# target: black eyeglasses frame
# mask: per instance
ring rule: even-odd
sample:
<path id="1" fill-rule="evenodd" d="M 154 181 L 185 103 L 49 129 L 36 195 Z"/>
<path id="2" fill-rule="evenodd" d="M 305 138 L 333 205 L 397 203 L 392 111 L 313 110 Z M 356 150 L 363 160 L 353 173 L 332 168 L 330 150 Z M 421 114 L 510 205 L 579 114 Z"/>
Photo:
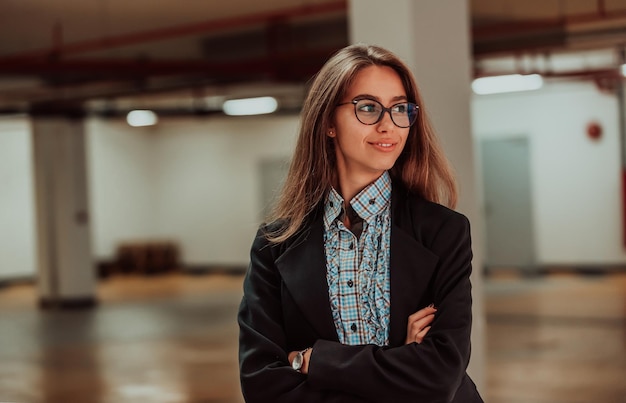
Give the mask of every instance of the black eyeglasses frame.
<path id="1" fill-rule="evenodd" d="M 417 120 L 417 114 L 419 110 L 419 105 L 408 101 L 404 102 L 399 102 L 394 104 L 389 107 L 385 107 L 382 103 L 374 99 L 368 98 L 358 98 L 350 101 L 337 104 L 337 107 L 350 104 L 354 104 L 354 113 L 356 118 L 361 124 L 368 125 L 374 125 L 380 122 L 386 111 L 390 116 L 391 120 L 394 124 L 396 126 L 400 128 L 408 128 L 412 126 Z M 371 123 L 365 123 L 359 119 L 357 111 L 356 106 L 359 102 L 365 100 L 370 101 L 378 103 L 381 107 L 381 112 L 379 116 L 375 122 Z M 416 116 L 414 120 L 410 122 L 409 126 L 401 126 L 396 123 L 391 112 L 392 108 L 401 104 L 415 105 L 415 110 Z"/>

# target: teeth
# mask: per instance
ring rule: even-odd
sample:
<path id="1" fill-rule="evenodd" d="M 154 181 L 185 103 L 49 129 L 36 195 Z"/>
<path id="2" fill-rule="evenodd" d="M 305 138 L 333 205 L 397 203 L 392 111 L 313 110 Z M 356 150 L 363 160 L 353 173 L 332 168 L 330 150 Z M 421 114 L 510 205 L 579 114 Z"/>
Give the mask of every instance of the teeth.
<path id="1" fill-rule="evenodd" d="M 390 147 L 393 145 L 390 143 L 377 143 L 377 145 L 384 147 Z"/>

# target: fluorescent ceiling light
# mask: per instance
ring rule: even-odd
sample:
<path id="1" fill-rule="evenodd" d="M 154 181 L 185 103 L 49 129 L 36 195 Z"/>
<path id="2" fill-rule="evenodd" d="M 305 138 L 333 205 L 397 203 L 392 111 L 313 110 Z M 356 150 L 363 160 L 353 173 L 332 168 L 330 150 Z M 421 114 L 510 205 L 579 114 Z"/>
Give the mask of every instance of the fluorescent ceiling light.
<path id="1" fill-rule="evenodd" d="M 151 126 L 156 124 L 158 120 L 157 115 L 153 111 L 147 110 L 132 110 L 127 115 L 127 123 L 131 126 L 136 127 Z"/>
<path id="2" fill-rule="evenodd" d="M 255 98 L 237 99 L 225 101 L 222 106 L 223 110 L 227 115 L 236 116 L 267 114 L 276 111 L 278 104 L 276 99 L 272 97 L 259 97 Z"/>
<path id="3" fill-rule="evenodd" d="M 480 95 L 500 93 L 520 91 L 536 90 L 542 87 L 543 81 L 541 75 L 537 74 L 524 75 L 518 74 L 514 74 L 512 75 L 508 75 L 485 77 L 475 79 L 472 84 L 472 88 L 475 93 Z"/>
<path id="4" fill-rule="evenodd" d="M 622 64 L 621 67 L 621 72 L 622 76 L 626 77 L 626 64 Z"/>

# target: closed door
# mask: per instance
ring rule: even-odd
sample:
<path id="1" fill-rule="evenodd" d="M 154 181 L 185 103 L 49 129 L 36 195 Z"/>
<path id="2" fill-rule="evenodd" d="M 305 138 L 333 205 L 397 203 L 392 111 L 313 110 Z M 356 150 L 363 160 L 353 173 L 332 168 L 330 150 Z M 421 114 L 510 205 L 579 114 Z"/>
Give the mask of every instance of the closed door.
<path id="1" fill-rule="evenodd" d="M 483 170 L 487 249 L 486 264 L 487 268 L 509 267 L 527 269 L 533 268 L 535 264 L 535 256 L 533 222 L 530 168 L 530 152 L 528 139 L 524 137 L 519 138 L 482 140 L 482 164 Z"/>

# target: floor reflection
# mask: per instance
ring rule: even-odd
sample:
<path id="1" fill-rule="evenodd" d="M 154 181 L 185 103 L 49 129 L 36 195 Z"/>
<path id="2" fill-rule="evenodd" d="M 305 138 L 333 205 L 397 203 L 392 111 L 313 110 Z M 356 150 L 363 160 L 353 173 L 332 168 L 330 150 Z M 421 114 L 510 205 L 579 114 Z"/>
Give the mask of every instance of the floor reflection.
<path id="1" fill-rule="evenodd" d="M 488 399 L 490 403 L 553 402 L 557 403 L 626 402 L 626 274 L 599 276 L 559 275 L 531 278 L 505 277 L 486 280 L 488 337 Z"/>
<path id="2" fill-rule="evenodd" d="M 122 403 L 127 402 L 216 402 L 241 403 L 237 370 L 237 328 L 235 317 L 241 294 L 241 276 L 227 275 L 192 276 L 171 274 L 151 277 L 112 277 L 99 284 L 99 308 L 82 311 L 41 311 L 36 308 L 34 289 L 28 284 L 0 288 L 0 401 L 27 403 L 70 402 Z M 483 393 L 489 403 L 553 403 L 626 402 L 626 274 L 595 276 L 556 275 L 528 278 L 497 274 L 485 279 L 488 350 L 487 386 Z"/>

